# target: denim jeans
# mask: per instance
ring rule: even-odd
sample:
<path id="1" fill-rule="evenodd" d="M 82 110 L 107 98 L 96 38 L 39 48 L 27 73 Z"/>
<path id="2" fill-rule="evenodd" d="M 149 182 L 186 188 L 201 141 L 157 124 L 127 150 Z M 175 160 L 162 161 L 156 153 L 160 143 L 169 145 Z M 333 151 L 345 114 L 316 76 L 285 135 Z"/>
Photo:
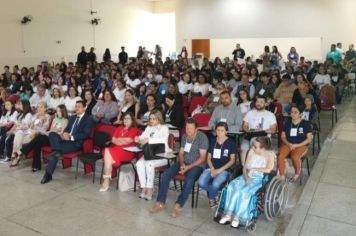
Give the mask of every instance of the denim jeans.
<path id="1" fill-rule="evenodd" d="M 210 169 L 206 169 L 201 175 L 198 181 L 200 187 L 204 190 L 208 192 L 208 196 L 209 200 L 213 200 L 218 194 L 218 192 L 222 184 L 227 181 L 227 180 L 229 176 L 229 172 L 225 170 L 216 176 L 214 177 L 211 176 L 211 171 Z M 210 184 L 211 179 L 213 179 L 212 183 Z"/>
<path id="2" fill-rule="evenodd" d="M 188 198 L 192 188 L 196 181 L 197 181 L 203 170 L 203 168 L 199 166 L 195 166 L 189 170 L 184 174 L 185 176 L 185 180 L 183 185 L 183 189 L 178 198 L 176 202 L 177 203 L 182 207 L 183 207 L 185 203 Z M 180 165 L 179 163 L 175 163 L 175 164 L 165 171 L 162 175 L 159 192 L 157 198 L 157 202 L 163 203 L 165 204 L 169 187 L 170 180 L 176 175 L 177 175 L 180 170 Z"/>

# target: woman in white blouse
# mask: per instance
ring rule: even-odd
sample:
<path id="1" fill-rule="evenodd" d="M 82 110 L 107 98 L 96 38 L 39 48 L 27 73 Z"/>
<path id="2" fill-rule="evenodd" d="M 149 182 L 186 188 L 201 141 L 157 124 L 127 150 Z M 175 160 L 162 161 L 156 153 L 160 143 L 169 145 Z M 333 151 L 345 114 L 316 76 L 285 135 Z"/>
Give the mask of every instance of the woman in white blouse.
<path id="1" fill-rule="evenodd" d="M 61 96 L 65 96 L 67 93 L 68 88 L 67 85 L 64 84 L 64 80 L 63 77 L 59 77 L 59 79 L 57 81 L 57 85 L 54 86 L 56 87 L 60 90 L 61 94 Z"/>
<path id="2" fill-rule="evenodd" d="M 1 116 L 0 121 L 0 156 L 1 158 L 5 157 L 3 156 L 5 147 L 6 134 L 17 121 L 18 113 L 15 109 L 15 107 L 13 103 L 9 100 L 6 100 L 4 105 L 5 107 L 5 114 Z"/>
<path id="3" fill-rule="evenodd" d="M 16 134 L 21 132 L 22 133 L 28 132 L 29 131 L 32 119 L 31 108 L 29 101 L 23 100 L 25 101 L 18 102 L 16 106 L 19 111 L 19 114 L 17 118 L 17 121 L 12 127 L 6 134 L 7 137 L 6 142 L 7 157 L 12 159 L 13 151 L 12 153 L 14 139 Z M 18 161 L 13 161 L 13 162 L 10 167 L 15 166 L 16 162 L 18 163 Z"/>
<path id="4" fill-rule="evenodd" d="M 53 110 L 54 112 L 59 105 L 64 104 L 64 99 L 59 88 L 55 87 L 56 88 L 53 88 L 51 93 L 51 97 L 48 103 L 48 108 Z"/>
<path id="5" fill-rule="evenodd" d="M 141 136 L 135 138 L 135 142 L 142 145 L 149 144 L 165 144 L 165 152 L 169 152 L 170 150 L 168 145 L 169 129 L 164 123 L 161 112 L 157 110 L 152 110 L 149 116 L 149 124 L 144 131 Z M 147 160 L 143 157 L 136 163 L 137 171 L 139 178 L 141 189 L 141 194 L 138 196 L 147 200 L 152 200 L 153 188 L 154 186 L 155 168 L 167 165 L 167 159 Z"/>
<path id="6" fill-rule="evenodd" d="M 251 102 L 249 94 L 246 89 L 241 89 L 239 92 L 239 94 L 237 106 L 241 113 L 242 117 L 243 119 L 247 113 L 247 112 L 251 110 Z"/>
<path id="7" fill-rule="evenodd" d="M 178 83 L 178 87 L 179 91 L 182 95 L 186 95 L 187 93 L 191 91 L 192 87 L 191 80 L 190 82 L 190 77 L 189 73 L 185 73 L 181 80 Z"/>
<path id="8" fill-rule="evenodd" d="M 120 106 L 124 101 L 125 95 L 126 90 L 127 90 L 125 81 L 123 80 L 117 80 L 114 82 L 115 88 L 113 91 L 114 94 Z"/>
<path id="9" fill-rule="evenodd" d="M 192 89 L 192 93 L 197 94 L 199 94 L 201 96 L 206 96 L 208 94 L 209 90 L 209 84 L 205 81 L 207 80 L 205 75 L 204 74 L 200 74 L 198 80 L 199 81 L 195 83 Z"/>
<path id="10" fill-rule="evenodd" d="M 82 99 L 78 96 L 78 92 L 76 88 L 71 86 L 71 87 L 68 88 L 68 95 L 64 100 L 64 104 L 66 107 L 69 115 L 74 115 L 75 113 L 75 105 L 77 101 L 81 100 Z"/>
<path id="11" fill-rule="evenodd" d="M 12 155 L 12 162 L 10 167 L 18 166 L 20 159 L 20 155 L 22 154 L 20 150 L 23 144 L 27 144 L 37 135 L 46 133 L 48 131 L 50 124 L 50 116 L 46 113 L 47 109 L 47 105 L 44 101 L 37 104 L 37 113 L 27 117 L 31 117 L 30 122 L 22 123 L 22 126 L 20 128 L 14 129 L 14 137 Z"/>

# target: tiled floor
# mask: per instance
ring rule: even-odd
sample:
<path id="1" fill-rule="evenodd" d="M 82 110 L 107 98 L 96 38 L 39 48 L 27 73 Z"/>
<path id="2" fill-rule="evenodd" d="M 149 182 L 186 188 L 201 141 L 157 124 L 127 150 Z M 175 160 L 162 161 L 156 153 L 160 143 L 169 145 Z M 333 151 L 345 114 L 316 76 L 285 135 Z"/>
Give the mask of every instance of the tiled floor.
<path id="1" fill-rule="evenodd" d="M 198 209 L 191 209 L 189 199 L 180 217 L 176 219 L 170 218 L 170 210 L 178 194 L 174 191 L 169 191 L 167 209 L 162 213 L 151 215 L 148 210 L 152 203 L 139 199 L 135 192 L 119 192 L 113 189 L 106 193 L 99 193 L 98 178 L 94 185 L 91 181 L 91 176 L 80 175 L 76 181 L 74 177 L 74 170 L 58 168 L 54 176 L 54 180 L 45 186 L 39 183 L 44 171 L 33 174 L 30 170 L 30 159 L 21 164 L 18 169 L 12 170 L 6 165 L 0 164 L 0 236 L 17 235 L 87 235 L 198 235 L 246 235 L 248 233 L 217 224 L 212 219 L 214 212 L 209 208 L 205 193 L 200 195 Z M 316 188 L 315 195 L 309 198 L 312 204 L 302 229 L 299 233 L 306 235 L 320 234 L 325 235 L 345 235 L 355 230 L 356 221 L 355 182 L 354 184 L 356 163 L 350 156 L 348 151 L 353 147 L 352 135 L 343 136 L 345 140 L 338 140 L 334 141 L 336 147 L 331 149 L 329 158 L 325 163 L 324 171 L 321 177 L 322 184 L 318 184 L 312 177 L 308 180 L 307 190 Z M 289 185 L 290 197 L 285 214 L 274 222 L 269 222 L 262 216 L 259 220 L 254 235 L 283 235 L 296 211 L 301 209 L 295 207 L 302 193 L 304 186 Z M 321 138 L 323 142 L 331 128 L 330 115 L 323 113 L 322 118 L 322 129 Z M 356 130 L 356 116 L 347 116 L 341 130 L 346 133 Z M 340 206 L 337 211 L 328 211 L 332 203 Z M 346 105 L 342 105 L 339 110 L 340 118 L 344 112 Z M 312 166 L 316 158 L 310 155 Z M 346 173 L 338 174 L 345 169 Z M 307 197 L 300 200 L 308 201 Z M 316 165 L 316 169 L 321 168 Z"/>

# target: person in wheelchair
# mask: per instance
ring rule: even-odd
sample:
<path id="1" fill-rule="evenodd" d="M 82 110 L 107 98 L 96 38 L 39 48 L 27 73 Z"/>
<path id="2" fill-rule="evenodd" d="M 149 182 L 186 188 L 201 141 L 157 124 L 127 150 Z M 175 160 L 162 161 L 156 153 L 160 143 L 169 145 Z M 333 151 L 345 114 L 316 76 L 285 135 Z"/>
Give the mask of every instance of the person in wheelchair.
<path id="1" fill-rule="evenodd" d="M 227 136 L 228 128 L 227 124 L 224 122 L 218 122 L 215 128 L 215 131 L 217 135 L 210 143 L 208 151 L 208 157 L 207 162 L 209 168 L 204 170 L 200 177 L 198 181 L 200 187 L 208 192 L 208 196 L 209 202 L 210 207 L 215 207 L 217 203 L 218 192 L 222 184 L 226 182 L 230 175 L 230 169 L 234 164 L 236 159 L 237 147 L 235 141 Z"/>
<path id="2" fill-rule="evenodd" d="M 297 106 L 293 104 L 291 108 L 291 120 L 287 120 L 284 125 L 281 137 L 282 144 L 279 150 L 278 161 L 278 167 L 280 176 L 285 177 L 286 173 L 286 159 L 290 154 L 295 172 L 295 176 L 288 181 L 292 183 L 299 178 L 301 170 L 301 163 L 300 159 L 307 151 L 307 145 L 311 142 L 313 138 L 311 124 L 307 121 L 302 119 L 302 109 Z"/>
<path id="3" fill-rule="evenodd" d="M 252 148 L 248 152 L 245 164 L 243 168 L 243 174 L 232 181 L 226 188 L 226 194 L 222 195 L 224 199 L 220 199 L 220 202 L 224 202 L 223 210 L 223 214 L 219 222 L 221 224 L 226 224 L 231 222 L 231 226 L 237 228 L 239 225 L 240 221 L 247 222 L 251 221 L 253 217 L 253 210 L 255 209 L 255 205 L 253 202 L 253 197 L 260 188 L 262 187 L 263 183 L 264 174 L 269 173 L 273 170 L 275 159 L 275 154 L 269 150 L 271 147 L 271 142 L 269 137 L 261 136 L 256 138 L 253 142 Z"/>

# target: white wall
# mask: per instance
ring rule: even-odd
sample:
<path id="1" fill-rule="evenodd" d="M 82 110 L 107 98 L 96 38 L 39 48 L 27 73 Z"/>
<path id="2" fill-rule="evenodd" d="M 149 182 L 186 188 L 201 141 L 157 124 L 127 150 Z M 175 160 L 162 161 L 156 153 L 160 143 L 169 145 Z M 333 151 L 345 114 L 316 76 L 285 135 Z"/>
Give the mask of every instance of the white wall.
<path id="1" fill-rule="evenodd" d="M 356 43 L 356 13 L 355 15 L 356 4 L 356 0 L 341 0 L 337 1 L 331 0 L 227 0 L 178 0 L 176 3 L 176 19 L 177 49 L 184 45 L 189 46 L 190 39 L 198 39 L 202 38 L 217 39 L 243 39 L 266 38 L 322 38 L 321 46 L 322 50 L 322 56 L 324 56 L 325 51 L 329 49 L 331 43 L 342 42 L 345 50 L 350 43 Z M 301 55 L 307 53 L 300 51 Z M 259 50 L 262 52 L 263 48 Z"/>
<path id="2" fill-rule="evenodd" d="M 149 50 L 153 50 L 156 43 L 161 45 L 163 49 L 163 55 L 168 55 L 168 51 L 175 50 L 175 12 L 154 14 L 153 9 L 154 3 L 146 0 L 102 0 L 98 1 L 82 0 L 1 0 L 0 17 L 0 30 L 1 34 L 0 45 L 0 66 L 16 64 L 20 65 L 33 66 L 44 60 L 57 62 L 64 58 L 68 61 L 76 60 L 76 56 L 83 44 L 88 49 L 95 44 L 96 52 L 100 62 L 105 48 L 110 48 L 113 59 L 117 61 L 117 56 L 121 46 L 125 46 L 130 56 L 136 56 L 138 45 L 143 45 Z M 20 21 L 26 14 L 31 14 L 34 18 L 30 25 L 21 26 Z M 95 17 L 101 19 L 101 23 L 95 28 L 95 41 L 93 26 L 88 22 Z M 25 53 L 22 48 L 21 37 L 21 30 L 23 26 L 24 44 Z M 91 2 L 97 14 L 90 16 Z M 57 40 L 61 40 L 61 44 L 56 44 Z"/>

